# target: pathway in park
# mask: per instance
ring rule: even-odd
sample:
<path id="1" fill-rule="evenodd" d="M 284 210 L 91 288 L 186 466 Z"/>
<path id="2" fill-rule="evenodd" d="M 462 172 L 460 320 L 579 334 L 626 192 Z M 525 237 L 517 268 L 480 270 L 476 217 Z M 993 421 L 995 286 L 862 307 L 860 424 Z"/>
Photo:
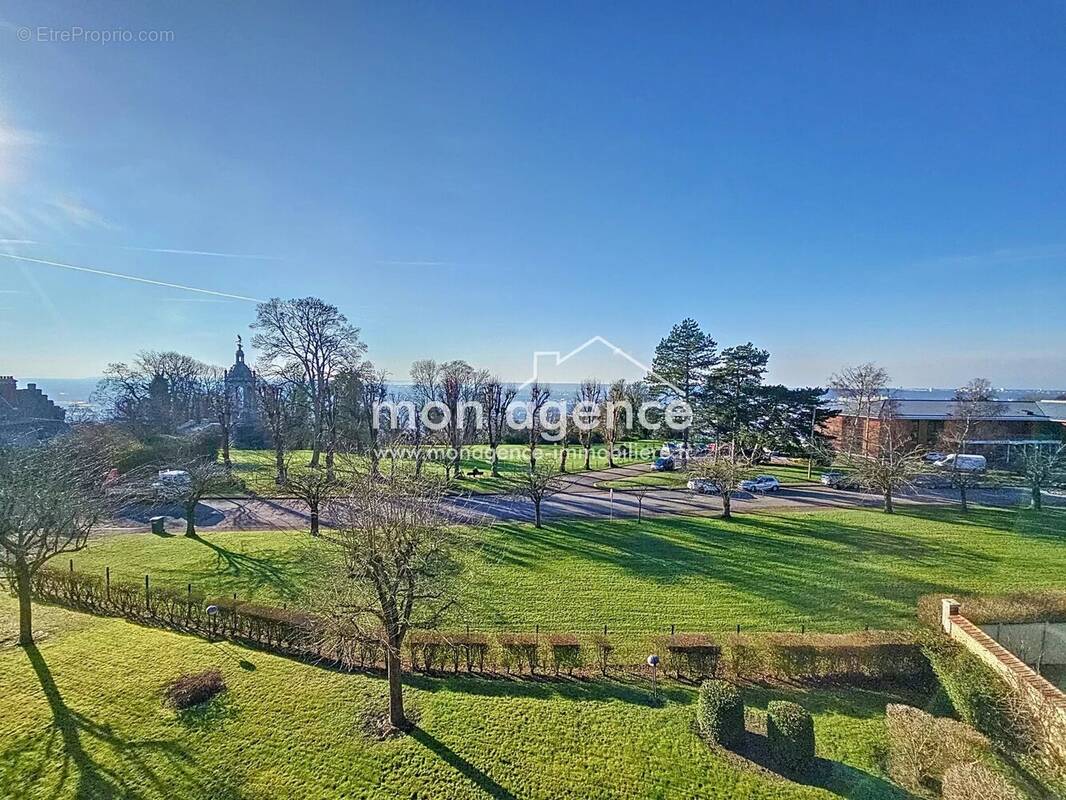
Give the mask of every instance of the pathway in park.
<path id="1" fill-rule="evenodd" d="M 542 515 L 547 521 L 570 517 L 635 518 L 638 512 L 649 517 L 672 515 L 714 516 L 722 513 L 721 499 L 713 495 L 699 495 L 684 489 L 649 488 L 643 495 L 631 490 L 607 490 L 596 487 L 602 482 L 637 476 L 650 470 L 650 465 L 640 464 L 565 476 L 566 488 L 542 504 Z M 308 515 L 299 503 L 288 498 L 270 499 L 229 498 L 203 500 L 198 511 L 197 528 L 202 531 L 233 530 L 299 529 L 308 527 Z M 840 508 L 880 507 L 881 497 L 869 493 L 832 489 L 814 483 L 785 486 L 777 493 L 767 494 L 740 493 L 733 498 L 733 507 L 737 513 L 795 511 Z M 528 499 L 505 495 L 468 495 L 451 500 L 458 516 L 469 515 L 493 521 L 532 521 L 532 504 Z M 1027 501 L 1027 493 L 1017 488 L 971 491 L 972 503 L 996 506 L 1017 506 Z M 897 499 L 899 505 L 957 502 L 957 495 L 949 489 L 910 495 Z M 147 530 L 149 512 L 145 511 L 117 521 L 102 532 Z M 1049 505 L 1066 505 L 1066 494 L 1047 495 L 1044 502 Z M 182 529 L 184 524 L 174 513 L 167 526 L 171 530 Z"/>

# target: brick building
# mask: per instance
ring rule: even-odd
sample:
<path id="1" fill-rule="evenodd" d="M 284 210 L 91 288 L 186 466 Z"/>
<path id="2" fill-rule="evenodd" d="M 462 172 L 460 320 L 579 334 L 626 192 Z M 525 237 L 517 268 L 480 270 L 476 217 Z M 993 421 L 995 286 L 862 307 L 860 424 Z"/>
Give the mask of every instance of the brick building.
<path id="1" fill-rule="evenodd" d="M 899 440 L 931 450 L 941 448 L 941 435 L 957 412 L 954 400 L 926 399 L 883 399 L 874 402 L 868 413 L 859 413 L 854 407 L 842 406 L 839 415 L 828 420 L 825 428 L 839 447 L 846 442 L 863 442 L 867 450 L 872 450 L 880 439 L 882 424 L 894 424 Z M 1011 450 L 1019 445 L 1045 441 L 1066 439 L 1066 401 L 1031 401 L 995 400 L 988 403 L 989 414 L 981 420 L 981 424 L 967 448 L 969 452 L 986 455 L 992 460 L 1009 459 Z"/>
<path id="2" fill-rule="evenodd" d="M 67 427 L 65 420 L 66 412 L 51 400 L 33 383 L 27 384 L 25 388 L 19 389 L 14 376 L 0 376 L 0 442 L 19 442 L 34 441 L 50 437 L 63 430 Z"/>

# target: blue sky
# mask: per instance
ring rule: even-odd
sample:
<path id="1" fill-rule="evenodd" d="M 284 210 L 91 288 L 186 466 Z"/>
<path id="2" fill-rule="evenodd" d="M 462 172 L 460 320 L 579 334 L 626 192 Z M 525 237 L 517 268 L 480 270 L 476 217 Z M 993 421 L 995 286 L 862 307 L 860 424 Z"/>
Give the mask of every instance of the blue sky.
<path id="1" fill-rule="evenodd" d="M 361 329 L 374 360 L 400 376 L 415 357 L 464 358 L 514 379 L 525 379 L 533 350 L 568 350 L 597 334 L 645 360 L 673 322 L 692 315 L 723 344 L 751 341 L 772 351 L 772 377 L 793 384 L 819 383 L 843 363 L 872 359 L 886 364 L 898 384 L 951 386 L 980 374 L 1003 386 L 1066 386 L 1066 81 L 1066 11 L 1060 3 L 872 4 L 379 3 L 371 4 L 180 3 L 170 4 L 8 2 L 0 13 L 0 240 L 0 252 L 253 298 L 317 294 L 339 305 Z M 143 348 L 175 348 L 224 364 L 255 310 L 250 302 L 0 257 L 0 373 L 87 377 Z M 91 30 L 173 31 L 169 43 L 54 41 L 75 26 Z M 624 373 L 616 358 L 590 350 L 581 372 Z"/>

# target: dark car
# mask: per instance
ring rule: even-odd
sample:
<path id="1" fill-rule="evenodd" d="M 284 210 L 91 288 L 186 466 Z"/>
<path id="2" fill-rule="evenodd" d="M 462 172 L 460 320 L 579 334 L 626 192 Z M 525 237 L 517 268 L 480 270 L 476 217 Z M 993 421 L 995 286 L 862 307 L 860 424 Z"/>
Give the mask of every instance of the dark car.
<path id="1" fill-rule="evenodd" d="M 675 463 L 673 457 L 661 457 L 656 459 L 653 466 L 654 470 L 659 471 L 673 471 L 675 468 Z"/>
<path id="2" fill-rule="evenodd" d="M 854 478 L 847 474 L 839 471 L 828 471 L 821 474 L 820 480 L 821 484 L 830 488 L 843 489 L 855 489 L 859 488 L 857 483 Z"/>

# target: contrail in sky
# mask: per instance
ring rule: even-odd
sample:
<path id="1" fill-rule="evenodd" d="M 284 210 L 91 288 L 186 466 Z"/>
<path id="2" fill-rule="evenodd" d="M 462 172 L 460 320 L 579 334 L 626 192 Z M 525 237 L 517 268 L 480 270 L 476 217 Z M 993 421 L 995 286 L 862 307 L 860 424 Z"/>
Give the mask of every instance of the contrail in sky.
<path id="1" fill-rule="evenodd" d="M 278 261 L 283 260 L 277 256 L 257 254 L 246 254 L 179 249 L 163 248 L 150 248 L 142 247 L 126 246 L 121 249 L 132 251 L 166 254 L 171 254 L 201 256 L 238 259 L 255 260 L 269 260 Z"/>
<path id="2" fill-rule="evenodd" d="M 0 253 L 0 257 L 31 263 L 135 282 L 204 294 L 213 296 L 258 303 L 265 301 L 251 297 L 155 280 L 92 268 L 4 253 Z"/>

